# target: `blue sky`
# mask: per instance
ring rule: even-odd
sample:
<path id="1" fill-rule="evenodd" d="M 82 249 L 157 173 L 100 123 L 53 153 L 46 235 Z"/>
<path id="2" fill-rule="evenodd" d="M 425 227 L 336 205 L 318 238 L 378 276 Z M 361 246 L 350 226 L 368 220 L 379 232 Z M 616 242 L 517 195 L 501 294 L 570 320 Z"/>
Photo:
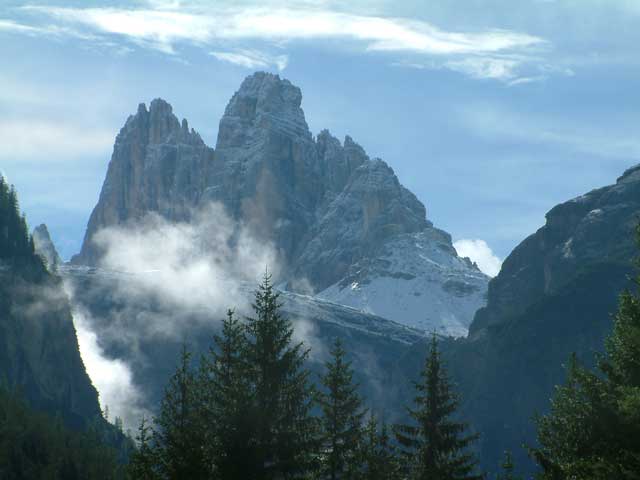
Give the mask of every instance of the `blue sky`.
<path id="1" fill-rule="evenodd" d="M 544 214 L 555 204 L 613 181 L 627 168 L 640 162 L 640 54 L 640 2 L 636 0 L 593 0 L 339 1 L 110 1 L 2 1 L 0 9 L 0 169 L 17 187 L 31 226 L 46 221 L 64 258 L 78 251 L 88 216 L 98 197 L 116 133 L 139 103 L 163 96 L 213 147 L 224 106 L 245 76 L 256 70 L 275 71 L 302 88 L 306 118 L 314 135 L 325 127 L 341 139 L 348 133 L 372 155 L 385 159 L 395 170 L 402 182 L 426 204 L 429 218 L 457 239 L 483 239 L 500 258 L 544 223 Z"/>

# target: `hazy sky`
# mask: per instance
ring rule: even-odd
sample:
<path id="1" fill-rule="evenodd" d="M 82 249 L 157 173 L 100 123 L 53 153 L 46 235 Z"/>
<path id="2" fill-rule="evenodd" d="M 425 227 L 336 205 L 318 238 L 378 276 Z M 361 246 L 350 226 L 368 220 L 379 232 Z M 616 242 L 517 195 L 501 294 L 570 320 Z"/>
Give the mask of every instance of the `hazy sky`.
<path id="1" fill-rule="evenodd" d="M 64 258 L 78 251 L 88 216 L 98 197 L 117 131 L 139 103 L 163 96 L 213 147 L 224 106 L 245 76 L 258 69 L 277 72 L 302 88 L 306 118 L 314 135 L 325 127 L 340 138 L 349 133 L 372 156 L 382 157 L 394 168 L 401 181 L 426 204 L 429 219 L 458 239 L 484 240 L 500 258 L 543 224 L 545 212 L 558 203 L 596 187 L 611 183 L 628 167 L 640 162 L 640 0 L 513 0 L 235 1 L 1 1 L 0 13 L 0 170 L 16 185 L 31 225 L 46 221 Z"/>

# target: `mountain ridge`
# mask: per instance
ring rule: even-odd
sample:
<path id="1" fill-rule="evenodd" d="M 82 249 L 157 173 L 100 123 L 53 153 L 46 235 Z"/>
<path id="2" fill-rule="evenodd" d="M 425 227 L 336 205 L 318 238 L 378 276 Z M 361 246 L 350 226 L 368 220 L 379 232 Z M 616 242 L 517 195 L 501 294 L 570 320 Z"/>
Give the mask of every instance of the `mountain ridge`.
<path id="1" fill-rule="evenodd" d="M 427 232 L 426 237 L 431 238 L 436 230 L 427 218 L 425 206 L 401 184 L 392 168 L 381 159 L 370 157 L 349 135 L 341 142 L 324 129 L 315 138 L 309 130 L 302 107 L 302 92 L 289 81 L 272 74 L 258 72 L 246 78 L 230 100 L 221 119 L 215 149 L 208 147 L 184 119 L 181 123 L 167 102 L 160 99 L 152 101 L 149 110 L 141 103 L 135 115 L 130 116 L 118 135 L 99 200 L 90 218 L 80 254 L 73 258 L 72 264 L 98 266 L 102 253 L 93 240 L 98 230 L 140 221 L 145 214 L 156 213 L 171 221 L 189 221 L 193 212 L 210 203 L 220 203 L 230 217 L 244 225 L 254 237 L 274 246 L 284 281 L 289 289 L 302 293 L 318 293 L 343 283 L 360 263 L 376 260 L 399 236 Z M 452 308 L 439 307 L 442 314 L 430 320 L 394 317 L 390 319 L 407 324 L 464 334 L 471 321 L 474 310 L 483 304 L 488 278 L 469 263 L 456 260 L 457 284 L 469 286 L 459 289 L 455 295 L 442 287 L 448 278 L 440 278 L 427 267 L 419 274 L 432 279 L 432 287 L 440 289 L 435 297 L 422 299 L 421 308 L 429 309 L 429 303 L 450 295 Z M 336 294 L 329 298 L 372 313 L 387 314 L 391 310 L 362 302 L 365 294 L 348 296 L 335 287 Z M 444 253 L 453 259 L 458 258 L 449 236 L 441 242 Z M 392 277 L 399 281 L 411 274 L 395 271 Z M 387 270 L 370 271 L 376 278 L 387 275 Z M 400 305 L 408 299 L 404 296 L 388 300 Z M 471 292 L 459 307 L 460 292 Z M 447 318 L 457 325 L 453 330 L 446 328 Z"/>

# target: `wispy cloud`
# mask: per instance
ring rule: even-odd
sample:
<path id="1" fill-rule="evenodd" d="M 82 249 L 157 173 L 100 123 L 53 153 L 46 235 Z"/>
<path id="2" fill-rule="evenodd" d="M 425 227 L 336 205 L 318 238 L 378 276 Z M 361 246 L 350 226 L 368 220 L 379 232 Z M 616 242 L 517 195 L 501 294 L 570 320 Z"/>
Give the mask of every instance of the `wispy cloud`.
<path id="1" fill-rule="evenodd" d="M 65 161 L 71 158 L 80 158 L 86 155 L 94 155 L 98 152 L 107 152 L 113 143 L 114 132 L 108 129 L 93 129 L 79 124 L 63 123 L 38 119 L 1 119 L 0 124 L 0 144 L 12 146 L 4 154 L 0 152 L 0 159 L 6 162 L 35 159 L 39 162 L 58 161 L 63 157 Z"/>
<path id="2" fill-rule="evenodd" d="M 524 115 L 497 105 L 478 103 L 462 107 L 457 110 L 459 123 L 475 135 L 488 140 L 515 141 L 530 145 L 543 145 L 565 149 L 572 152 L 599 157 L 640 160 L 640 131 L 635 122 L 624 119 L 619 122 L 620 127 L 613 131 L 588 123 L 571 121 L 562 118 L 535 114 Z"/>
<path id="3" fill-rule="evenodd" d="M 268 68 L 275 65 L 279 71 L 284 70 L 288 64 L 288 56 L 284 55 L 272 56 L 259 51 L 253 50 L 240 49 L 235 51 L 211 51 L 211 55 L 220 60 L 229 62 L 239 66 L 251 69 Z"/>
<path id="4" fill-rule="evenodd" d="M 85 31 L 90 35 L 105 35 L 114 36 L 169 54 L 175 54 L 182 43 L 215 49 L 212 53 L 216 58 L 251 68 L 273 66 L 281 70 L 287 66 L 287 55 L 274 55 L 243 48 L 242 43 L 259 41 L 274 47 L 301 40 L 337 40 L 349 42 L 366 51 L 404 56 L 436 57 L 439 66 L 458 71 L 476 78 L 516 79 L 515 65 L 535 59 L 526 55 L 548 47 L 548 42 L 539 37 L 525 33 L 502 29 L 491 29 L 468 32 L 443 30 L 428 22 L 401 18 L 362 15 L 334 10 L 326 6 L 291 8 L 268 8 L 252 6 L 225 8 L 182 7 L 180 2 L 156 2 L 149 8 L 136 9 L 27 6 L 20 10 L 30 15 L 33 21 L 54 22 L 57 27 Z M 39 24 L 29 25 L 11 22 L 13 31 L 37 32 Z M 520 55 L 519 60 L 506 60 L 501 55 Z"/>
<path id="5" fill-rule="evenodd" d="M 520 59 L 504 58 L 498 58 L 497 57 L 472 57 L 459 60 L 454 60 L 447 62 L 446 66 L 452 70 L 458 71 L 466 74 L 474 78 L 483 79 L 493 79 L 505 81 L 517 81 L 518 73 L 517 69 L 522 63 Z"/>

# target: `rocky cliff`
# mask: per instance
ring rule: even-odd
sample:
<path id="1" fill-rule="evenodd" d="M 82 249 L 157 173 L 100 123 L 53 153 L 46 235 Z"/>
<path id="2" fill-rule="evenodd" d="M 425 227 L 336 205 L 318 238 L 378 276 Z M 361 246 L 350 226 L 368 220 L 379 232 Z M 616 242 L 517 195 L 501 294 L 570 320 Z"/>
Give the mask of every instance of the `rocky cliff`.
<path id="1" fill-rule="evenodd" d="M 155 99 L 147 110 L 145 104 L 140 104 L 136 114 L 129 117 L 117 136 L 109 165 L 98 203 L 91 214 L 81 252 L 72 259 L 73 263 L 94 265 L 98 262 L 101 255 L 96 244 L 92 241 L 97 231 L 108 226 L 119 225 L 138 220 L 149 212 L 156 212 L 170 219 L 183 220 L 189 217 L 193 208 L 198 204 L 201 195 L 208 182 L 213 161 L 213 150 L 206 146 L 198 134 L 189 128 L 186 120 L 179 121 L 172 111 L 172 106 L 160 99 Z"/>
<path id="2" fill-rule="evenodd" d="M 59 255 L 51 238 L 47 227 L 45 224 L 41 224 L 34 229 L 32 235 L 36 252 L 43 259 L 49 270 L 54 270 L 63 262 Z"/>
<path id="3" fill-rule="evenodd" d="M 475 310 L 483 304 L 488 278 L 471 265 L 458 257 L 447 234 L 439 235 L 427 219 L 425 206 L 400 183 L 393 170 L 382 160 L 369 158 L 363 148 L 347 136 L 342 143 L 325 129 L 315 139 L 309 130 L 301 107 L 302 95 L 299 88 L 273 74 L 257 73 L 246 79 L 231 99 L 220 122 L 215 151 L 207 147 L 193 130 L 189 131 L 184 120 L 181 125 L 166 102 L 154 99 L 148 112 L 143 104 L 127 121 L 117 138 L 99 201 L 91 216 L 82 250 L 74 260 L 75 264 L 100 265 L 100 252 L 93 241 L 97 230 L 134 221 L 152 211 L 172 220 L 188 220 L 193 211 L 215 201 L 225 206 L 227 213 L 256 237 L 275 246 L 281 266 L 281 281 L 294 291 L 308 293 L 326 292 L 323 297 L 382 315 L 407 324 L 460 335 L 465 333 Z M 387 298 L 385 304 L 366 301 L 364 290 L 341 291 L 357 276 L 360 284 L 418 278 L 417 283 L 396 289 L 399 294 Z M 388 256 L 399 256 L 402 249 L 402 262 L 395 262 L 393 268 L 371 268 L 389 263 Z M 437 251 L 436 260 L 424 260 L 426 251 Z M 405 251 L 407 237 L 420 246 Z M 436 295 L 422 295 L 421 288 L 437 289 Z M 409 302 L 413 307 L 404 312 L 394 307 Z M 369 277 L 363 278 L 363 264 Z"/>
<path id="4" fill-rule="evenodd" d="M 588 270 L 603 264 L 629 266 L 629 262 L 636 251 L 633 230 L 640 217 L 640 167 L 635 167 L 624 173 L 614 185 L 598 189 L 554 207 L 546 216 L 546 225 L 522 242 L 503 263 L 500 274 L 490 282 L 488 305 L 479 311 L 473 323 L 472 333 L 477 334 L 487 327 L 502 323 L 525 312 L 530 306 L 541 299 L 554 294 Z"/>
<path id="5" fill-rule="evenodd" d="M 61 280 L 47 271 L 41 257 L 37 255 L 27 230 L 26 222 L 20 217 L 16 193 L 0 179 L 0 383 L 19 392 L 33 407 L 61 417 L 68 424 L 79 429 L 101 417 L 97 393 L 86 372 L 81 358 L 68 300 L 63 289 Z"/>
<path id="6" fill-rule="evenodd" d="M 632 288 L 633 260 L 639 254 L 634 229 L 640 217 L 640 166 L 629 170 L 614 184 L 591 192 L 557 206 L 548 212 L 545 225 L 521 243 L 505 261 L 499 275 L 490 282 L 487 306 L 476 314 L 468 338 L 444 343 L 444 357 L 464 399 L 464 415 L 482 435 L 480 442 L 481 455 L 485 469 L 496 469 L 505 449 L 512 450 L 520 467 L 532 470 L 531 462 L 521 445 L 535 445 L 534 414 L 548 411 L 555 386 L 565 381 L 564 366 L 573 352 L 587 365 L 593 365 L 595 351 L 602 351 L 605 339 L 612 327 L 611 315 L 616 311 L 618 297 L 624 288 Z M 426 344 L 413 349 L 397 364 L 405 377 L 416 378 L 426 351 Z M 393 384 L 402 385 L 404 380 L 396 379 Z"/>

